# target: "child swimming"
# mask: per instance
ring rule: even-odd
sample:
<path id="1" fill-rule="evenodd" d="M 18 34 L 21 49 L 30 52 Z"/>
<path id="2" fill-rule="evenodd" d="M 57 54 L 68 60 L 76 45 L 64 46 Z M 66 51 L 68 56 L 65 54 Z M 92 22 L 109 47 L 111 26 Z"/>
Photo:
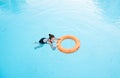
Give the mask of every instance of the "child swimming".
<path id="1" fill-rule="evenodd" d="M 52 34 L 48 34 L 49 36 L 49 38 L 44 38 L 46 37 L 41 38 L 38 42 L 35 42 L 35 44 L 41 44 L 33 49 L 36 49 L 43 46 L 45 44 L 49 44 L 54 51 L 56 48 L 56 46 L 53 46 L 53 42 L 55 42 L 55 40 L 60 40 L 58 39 Z"/>

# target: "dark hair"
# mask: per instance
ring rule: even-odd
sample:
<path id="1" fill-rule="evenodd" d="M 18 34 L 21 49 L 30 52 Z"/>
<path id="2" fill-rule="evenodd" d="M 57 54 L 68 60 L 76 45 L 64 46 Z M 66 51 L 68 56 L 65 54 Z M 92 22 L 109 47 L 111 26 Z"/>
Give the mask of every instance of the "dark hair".
<path id="1" fill-rule="evenodd" d="M 49 39 L 54 38 L 52 37 L 56 37 L 52 34 L 49 34 Z"/>

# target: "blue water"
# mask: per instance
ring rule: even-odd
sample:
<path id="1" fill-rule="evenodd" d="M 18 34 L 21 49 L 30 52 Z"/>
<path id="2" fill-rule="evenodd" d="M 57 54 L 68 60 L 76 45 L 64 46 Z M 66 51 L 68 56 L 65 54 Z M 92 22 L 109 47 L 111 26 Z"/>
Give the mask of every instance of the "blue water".
<path id="1" fill-rule="evenodd" d="M 120 78 L 120 0 L 0 0 L 0 78 Z M 42 37 L 48 37 L 49 32 L 53 34 L 58 38 L 64 35 L 70 34 L 76 36 L 81 41 L 80 48 L 77 52 L 70 54 L 65 54 L 56 49 L 57 50 L 52 50 L 49 45 L 45 45 L 40 48 L 35 50 L 34 48 L 36 45 L 32 43 L 39 40 Z M 71 47 L 75 42 L 68 41 L 63 43 L 64 47 Z"/>

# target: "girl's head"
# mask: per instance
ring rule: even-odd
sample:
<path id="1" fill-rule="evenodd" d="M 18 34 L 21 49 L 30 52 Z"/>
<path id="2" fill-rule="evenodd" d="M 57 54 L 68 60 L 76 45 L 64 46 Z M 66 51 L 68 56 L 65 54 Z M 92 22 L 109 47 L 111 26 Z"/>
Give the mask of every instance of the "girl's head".
<path id="1" fill-rule="evenodd" d="M 49 34 L 49 39 L 51 39 L 55 37 L 53 34 Z"/>

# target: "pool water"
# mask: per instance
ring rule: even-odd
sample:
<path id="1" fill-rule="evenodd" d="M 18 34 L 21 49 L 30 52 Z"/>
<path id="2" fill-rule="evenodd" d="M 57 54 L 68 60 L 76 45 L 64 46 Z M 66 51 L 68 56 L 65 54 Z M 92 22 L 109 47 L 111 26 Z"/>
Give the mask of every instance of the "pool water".
<path id="1" fill-rule="evenodd" d="M 120 78 L 120 9 L 120 0 L 0 0 L 0 78 Z M 64 35 L 68 35 L 68 34 L 76 36 L 81 42 L 79 50 L 75 52 L 70 54 L 66 54 L 61 52 L 57 49 L 53 51 L 50 46 L 46 44 L 41 47 L 37 49 L 33 48 L 39 45 L 33 43 L 43 37 L 48 37 L 49 32 L 53 34 L 58 38 Z M 61 44 L 65 47 L 71 47 L 74 45 L 74 41 L 66 40 Z"/>

